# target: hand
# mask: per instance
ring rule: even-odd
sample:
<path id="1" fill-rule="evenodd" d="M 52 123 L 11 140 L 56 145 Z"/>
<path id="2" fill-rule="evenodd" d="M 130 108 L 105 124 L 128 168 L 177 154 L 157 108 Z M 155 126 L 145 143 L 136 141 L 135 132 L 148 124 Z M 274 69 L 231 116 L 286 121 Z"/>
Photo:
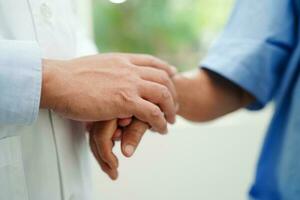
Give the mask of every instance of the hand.
<path id="1" fill-rule="evenodd" d="M 109 176 L 112 180 L 116 180 L 118 176 L 118 170 L 117 172 L 118 164 L 118 160 L 117 158 L 112 151 L 112 149 L 114 145 L 113 136 L 117 129 L 117 121 L 115 120 L 110 120 L 112 121 L 101 122 L 97 122 L 90 124 L 88 129 L 89 133 L 89 141 L 92 153 L 98 162 L 102 170 L 109 175 Z"/>
<path id="2" fill-rule="evenodd" d="M 179 114 L 188 119 L 198 122 L 208 121 L 250 104 L 254 99 L 250 94 L 228 81 L 218 75 L 208 71 L 202 70 L 195 77 L 191 78 L 186 78 L 180 75 L 173 78 L 178 94 L 178 99 L 180 106 Z M 118 126 L 124 127 L 122 133 L 120 129 L 111 130 L 110 135 L 112 135 L 112 140 L 116 140 L 121 139 L 122 153 L 128 157 L 132 156 L 139 144 L 145 132 L 148 128 L 147 124 L 136 119 L 131 120 L 131 118 L 124 119 L 118 120 Z"/>
<path id="3" fill-rule="evenodd" d="M 41 104 L 41 108 L 51 109 L 63 116 L 70 119 L 81 121 L 104 121 L 113 119 L 131 117 L 133 116 L 147 123 L 156 131 L 163 133 L 167 131 L 167 121 L 170 123 L 175 123 L 176 105 L 177 98 L 175 88 L 169 77 L 174 75 L 174 71 L 172 67 L 164 62 L 151 56 L 130 54 L 103 54 L 66 61 L 48 60 L 44 60 Z"/>
<path id="4" fill-rule="evenodd" d="M 104 122 L 97 122 L 89 124 L 88 130 L 90 134 L 89 140 L 91 149 L 94 156 L 98 162 L 101 168 L 112 180 L 116 180 L 118 176 L 118 159 L 114 154 L 112 150 L 116 140 L 121 140 L 121 145 L 123 154 L 128 157 L 132 156 L 134 152 L 141 140 L 145 132 L 148 128 L 148 125 L 135 119 L 131 121 L 131 119 L 126 119 L 124 120 L 120 120 L 119 124 L 126 126 L 129 124 L 131 125 L 125 128 L 121 131 L 118 127 L 117 120 L 113 120 Z"/>
<path id="5" fill-rule="evenodd" d="M 210 121 L 218 117 L 222 116 L 235 110 L 248 105 L 254 101 L 253 97 L 248 93 L 220 76 L 211 72 L 204 70 L 200 70 L 196 77 L 190 78 L 186 78 L 179 74 L 172 78 L 176 88 L 178 96 L 179 108 L 178 114 L 190 120 L 198 122 Z M 131 119 L 122 119 L 118 121 L 119 126 L 125 127 L 126 132 L 121 133 L 119 129 L 116 135 L 122 135 L 122 151 L 125 156 L 130 157 L 138 146 L 147 128 L 145 123 L 136 119 L 131 123 Z M 132 147 L 126 148 L 128 144 L 132 144 Z M 219 102 L 221 98 L 223 102 Z M 127 148 L 131 151 L 126 151 Z"/>

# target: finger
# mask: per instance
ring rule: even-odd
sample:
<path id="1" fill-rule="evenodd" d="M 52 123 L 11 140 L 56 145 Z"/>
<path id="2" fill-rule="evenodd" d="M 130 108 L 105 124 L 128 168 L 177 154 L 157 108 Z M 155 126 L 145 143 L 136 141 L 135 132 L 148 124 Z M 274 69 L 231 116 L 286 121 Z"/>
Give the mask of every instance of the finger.
<path id="1" fill-rule="evenodd" d="M 86 126 L 86 131 L 89 132 L 91 131 L 93 124 L 93 122 L 88 122 L 84 125 Z"/>
<path id="2" fill-rule="evenodd" d="M 100 161 L 100 166 L 105 166 L 105 170 L 103 170 L 110 178 L 112 180 L 117 180 L 119 175 L 118 171 L 117 169 L 113 169 L 109 168 L 105 162 L 101 160 Z M 102 167 L 101 169 L 103 169 Z"/>
<path id="3" fill-rule="evenodd" d="M 168 73 L 169 76 L 172 77 L 177 74 L 177 69 L 166 62 L 160 59 L 150 55 L 140 54 L 124 54 L 127 55 L 129 58 L 131 63 L 135 65 L 142 66 L 146 66 L 156 68 L 162 70 L 163 70 Z"/>
<path id="4" fill-rule="evenodd" d="M 136 103 L 131 106 L 126 108 L 133 112 L 135 117 L 140 120 L 149 124 L 153 129 L 154 130 L 162 134 L 168 133 L 167 132 L 167 122 L 164 116 L 164 114 L 157 105 L 154 104 L 141 98 L 135 102 Z"/>
<path id="5" fill-rule="evenodd" d="M 94 139 L 96 143 L 99 154 L 101 158 L 104 162 L 108 164 L 111 169 L 117 169 L 118 167 L 118 160 L 114 153 L 112 151 L 114 144 L 115 143 L 111 140 L 109 141 L 96 139 L 96 137 L 94 137 Z"/>
<path id="6" fill-rule="evenodd" d="M 173 82 L 167 74 L 167 73 L 161 70 L 148 67 L 144 67 L 142 68 L 138 68 L 138 72 L 142 79 L 160 84 L 165 86 L 168 88 L 172 95 L 175 106 L 176 105 L 178 101 L 176 89 Z"/>
<path id="7" fill-rule="evenodd" d="M 149 128 L 148 124 L 147 124 L 136 119 L 133 120 L 133 121 L 128 127 L 124 128 L 124 129 L 121 141 L 121 147 L 123 155 L 127 157 L 131 157 L 133 155 L 137 148 L 144 134 L 147 130 Z"/>
<path id="8" fill-rule="evenodd" d="M 126 127 L 127 126 L 131 123 L 132 119 L 133 118 L 126 118 L 122 119 L 119 119 L 118 121 L 118 125 L 122 127 Z"/>
<path id="9" fill-rule="evenodd" d="M 118 168 L 118 160 L 117 158 L 112 151 L 113 147 L 113 135 L 117 129 L 117 124 L 116 120 L 114 120 L 104 123 L 97 123 L 94 127 L 92 136 L 96 144 L 98 151 L 99 154 L 102 160 L 110 166 L 110 168 L 115 169 L 113 168 Z"/>
<path id="10" fill-rule="evenodd" d="M 118 172 L 117 169 L 112 169 L 103 161 L 98 153 L 97 147 L 95 142 L 91 136 L 90 139 L 90 144 L 91 150 L 94 156 L 102 170 L 104 172 L 113 180 L 116 180 L 118 176 Z"/>
<path id="11" fill-rule="evenodd" d="M 103 161 L 108 164 L 111 169 L 115 169 L 118 168 L 118 160 L 114 153 L 112 151 L 114 144 L 112 140 L 113 139 L 107 140 L 103 138 L 100 138 L 94 137 L 94 139 L 96 143 L 97 148 L 100 156 Z"/>
<path id="12" fill-rule="evenodd" d="M 176 109 L 176 105 L 175 105 L 170 92 L 169 91 L 166 87 L 159 84 L 153 82 L 145 81 L 140 92 L 141 93 L 141 97 L 155 104 L 159 105 L 159 106 L 165 115 L 167 121 L 170 123 L 174 124 L 175 122 L 176 114 L 177 110 Z"/>
<path id="13" fill-rule="evenodd" d="M 121 139 L 122 135 L 122 130 L 121 129 L 117 129 L 114 134 L 112 139 L 114 140 L 112 141 L 119 141 Z"/>

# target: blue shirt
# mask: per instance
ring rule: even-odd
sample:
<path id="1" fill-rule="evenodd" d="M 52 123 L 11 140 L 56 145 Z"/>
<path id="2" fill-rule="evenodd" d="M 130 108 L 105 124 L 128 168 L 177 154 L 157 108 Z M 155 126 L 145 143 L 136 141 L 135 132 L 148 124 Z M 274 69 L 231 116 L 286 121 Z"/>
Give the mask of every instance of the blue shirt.
<path id="1" fill-rule="evenodd" d="M 266 200 L 277 200 L 281 199 L 296 200 L 300 199 L 300 73 L 300 48 L 299 39 L 300 21 L 299 17 L 300 11 L 300 0 L 238 0 L 230 20 L 224 31 L 214 44 L 206 59 L 202 62 L 202 66 L 216 72 L 222 76 L 238 85 L 256 97 L 256 102 L 249 106 L 249 109 L 255 110 L 263 108 L 269 101 L 274 101 L 276 106 L 274 115 L 266 136 L 258 166 L 254 183 L 250 191 L 250 195 L 252 199 Z"/>

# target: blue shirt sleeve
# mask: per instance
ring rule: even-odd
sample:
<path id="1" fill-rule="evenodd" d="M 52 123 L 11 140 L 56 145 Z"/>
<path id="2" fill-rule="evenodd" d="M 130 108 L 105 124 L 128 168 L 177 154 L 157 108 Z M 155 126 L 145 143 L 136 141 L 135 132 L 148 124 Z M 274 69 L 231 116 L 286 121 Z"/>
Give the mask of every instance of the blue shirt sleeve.
<path id="1" fill-rule="evenodd" d="M 286 65 L 290 54 L 294 47 L 295 43 L 295 26 L 293 4 L 293 0 L 265 0 L 261 1 L 245 0 L 238 0 L 236 4 L 228 24 L 221 35 L 213 45 L 208 55 L 201 64 L 202 67 L 213 71 L 238 85 L 256 97 L 256 102 L 249 106 L 249 109 L 259 109 L 265 106 L 273 97 L 278 83 Z"/>
<path id="2" fill-rule="evenodd" d="M 40 48 L 36 42 L 0 40 L 0 125 L 25 125 L 33 123 L 37 117 L 39 109 L 41 90 L 41 59 Z"/>

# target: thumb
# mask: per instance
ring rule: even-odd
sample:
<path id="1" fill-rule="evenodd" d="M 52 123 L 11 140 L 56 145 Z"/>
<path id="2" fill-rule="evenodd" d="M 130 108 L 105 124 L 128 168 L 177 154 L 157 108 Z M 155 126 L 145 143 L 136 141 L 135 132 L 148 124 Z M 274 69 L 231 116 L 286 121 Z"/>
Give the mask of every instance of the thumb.
<path id="1" fill-rule="evenodd" d="M 137 148 L 144 134 L 147 130 L 149 128 L 148 124 L 147 124 L 136 119 L 133 119 L 132 123 L 128 126 L 129 127 L 124 128 L 122 137 L 121 142 L 121 147 L 123 155 L 127 157 L 131 157 L 133 155 Z"/>

